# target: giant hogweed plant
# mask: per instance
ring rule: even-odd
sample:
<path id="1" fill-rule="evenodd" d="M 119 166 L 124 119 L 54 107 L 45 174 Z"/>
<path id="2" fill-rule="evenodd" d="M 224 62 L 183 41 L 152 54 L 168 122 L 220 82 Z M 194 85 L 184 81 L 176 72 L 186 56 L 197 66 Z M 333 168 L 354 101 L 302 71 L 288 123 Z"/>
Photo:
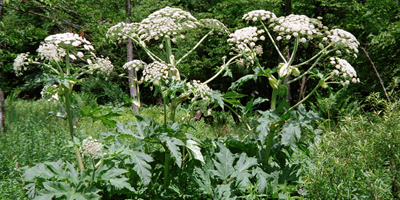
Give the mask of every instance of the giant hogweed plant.
<path id="1" fill-rule="evenodd" d="M 255 130 L 248 125 L 250 131 L 259 133 L 256 139 L 262 147 L 264 161 L 268 163 L 273 147 L 273 142 L 279 139 L 281 144 L 293 149 L 301 136 L 301 128 L 312 129 L 310 122 L 319 118 L 315 113 L 306 111 L 302 105 L 319 87 L 326 88 L 333 84 L 340 84 L 346 87 L 351 83 L 356 83 L 360 82 L 355 70 L 346 59 L 352 56 L 357 57 L 359 41 L 350 33 L 341 29 L 335 29 L 329 30 L 320 20 L 302 15 L 292 15 L 277 17 L 273 12 L 262 10 L 255 10 L 244 15 L 242 19 L 254 24 L 259 24 L 240 29 L 231 34 L 228 40 L 233 50 L 232 54 L 239 56 L 238 63 L 252 68 L 254 72 L 243 77 L 231 85 L 232 90 L 249 80 L 261 77 L 267 77 L 269 81 L 269 86 L 273 89 L 270 101 L 270 111 L 260 111 L 262 117 L 257 120 L 259 124 Z M 287 86 L 301 79 L 305 76 L 316 79 L 318 83 L 314 87 L 311 92 L 293 106 L 288 105 L 285 100 L 288 92 Z M 279 56 L 280 62 L 278 66 L 272 67 L 262 66 L 260 61 L 263 51 L 261 44 L 267 41 L 271 42 Z M 305 47 L 303 46 L 314 47 L 316 53 L 302 62 L 296 59 L 299 48 Z M 288 49 L 292 52 L 284 51 Z M 298 107 L 298 111 L 294 110 Z"/>
<path id="2" fill-rule="evenodd" d="M 192 103 L 202 100 L 206 102 L 211 103 L 218 99 L 222 107 L 222 101 L 219 95 L 206 85 L 213 80 L 226 70 L 228 70 L 228 66 L 235 62 L 235 57 L 228 60 L 223 59 L 223 64 L 217 73 L 203 83 L 197 80 L 182 80 L 179 68 L 181 63 L 203 42 L 211 35 L 216 32 L 220 34 L 229 34 L 228 30 L 223 23 L 214 19 L 202 19 L 198 20 L 189 13 L 178 8 L 174 8 L 166 7 L 151 14 L 139 23 L 120 23 L 110 28 L 107 33 L 107 37 L 123 41 L 129 38 L 138 46 L 145 51 L 152 62 L 148 64 L 141 60 L 135 60 L 127 62 L 123 67 L 125 69 L 134 69 L 135 72 L 142 70 L 142 78 L 137 78 L 136 72 L 134 82 L 137 84 L 152 84 L 156 89 L 156 91 L 161 93 L 164 100 L 164 104 L 169 106 L 171 111 L 168 119 L 175 122 L 175 111 L 177 106 L 184 101 L 190 99 Z M 179 58 L 175 56 L 175 49 L 179 49 L 179 44 L 186 39 L 185 34 L 189 31 L 195 31 L 199 29 L 210 29 L 190 50 L 186 52 Z M 159 48 L 149 48 L 156 43 Z M 134 102 L 140 107 L 139 99 Z"/>
<path id="3" fill-rule="evenodd" d="M 82 76 L 96 72 L 103 73 L 111 73 L 114 67 L 108 59 L 96 56 L 93 52 L 94 48 L 89 41 L 77 34 L 71 33 L 63 33 L 48 36 L 37 50 L 39 58 L 31 58 L 28 53 L 22 53 L 14 60 L 14 69 L 17 75 L 22 75 L 23 72 L 33 68 L 32 64 L 40 66 L 43 71 L 43 76 L 38 80 L 46 83 L 41 93 L 44 98 L 58 101 L 62 106 L 63 111 L 56 115 L 67 119 L 72 148 L 74 148 L 79 170 L 77 170 L 74 164 L 62 161 L 41 163 L 24 171 L 22 177 L 23 182 L 25 183 L 28 197 L 38 199 L 66 198 L 69 199 L 98 199 L 100 190 L 95 185 L 101 182 L 103 186 L 112 187 L 118 189 L 123 189 L 134 190 L 126 181 L 127 179 L 124 174 L 128 171 L 118 168 L 114 153 L 105 154 L 110 156 L 99 156 L 102 144 L 90 138 L 81 143 L 75 133 L 76 126 L 74 118 L 77 114 L 71 103 L 71 97 L 74 85 L 84 80 Z M 83 116 L 87 116 L 94 117 L 93 113 L 97 112 L 96 107 L 89 107 L 78 112 Z M 97 116 L 99 120 L 110 124 L 112 121 L 103 116 Z M 81 155 L 88 155 L 86 161 Z M 112 112 L 107 114 L 114 115 Z"/>
<path id="4" fill-rule="evenodd" d="M 71 141 L 74 142 L 75 133 L 74 114 L 71 103 L 71 97 L 74 85 L 79 82 L 83 81 L 82 76 L 86 74 L 91 74 L 95 72 L 104 73 L 110 73 L 113 69 L 112 63 L 106 58 L 99 57 L 94 54 L 94 48 L 89 41 L 84 38 L 84 37 L 74 33 L 63 33 L 48 36 L 37 50 L 39 58 L 34 58 L 29 57 L 29 53 L 22 53 L 14 60 L 14 69 L 17 75 L 22 75 L 23 72 L 32 68 L 28 65 L 35 64 L 41 67 L 43 71 L 43 76 L 39 81 L 45 82 L 45 86 L 42 91 L 42 96 L 51 100 L 56 100 L 62 103 L 64 113 L 59 113 L 60 116 L 66 116 L 68 123 Z M 82 160 L 81 155 L 78 149 L 78 145 L 75 145 L 75 151 L 80 170 L 84 170 L 84 166 Z"/>
<path id="5" fill-rule="evenodd" d="M 164 186 L 169 186 L 169 170 L 171 155 L 175 160 L 177 165 L 180 167 L 182 158 L 178 146 L 183 146 L 191 151 L 196 159 L 203 161 L 198 144 L 196 140 L 188 139 L 193 137 L 177 134 L 178 131 L 170 131 L 174 130 L 167 121 L 175 122 L 175 113 L 178 106 L 185 101 L 189 101 L 192 108 L 198 104 L 210 104 L 216 102 L 223 108 L 222 94 L 212 90 L 206 85 L 220 75 L 223 71 L 227 70 L 229 65 L 235 61 L 236 56 L 227 61 L 223 60 L 224 63 L 216 74 L 203 83 L 197 80 L 182 80 L 178 65 L 201 44 L 207 37 L 215 32 L 226 34 L 230 33 L 220 21 L 213 19 L 206 19 L 198 20 L 189 13 L 178 8 L 174 8 L 166 7 L 151 14 L 139 23 L 120 23 L 110 28 L 107 34 L 108 37 L 114 38 L 120 41 L 125 41 L 129 38 L 146 52 L 152 63 L 148 64 L 141 60 L 134 60 L 128 62 L 122 67 L 126 69 L 134 69 L 135 73 L 142 69 L 142 77 L 134 80 L 135 84 L 146 84 L 155 87 L 155 93 L 160 92 L 163 99 L 164 115 L 163 129 L 161 134 L 152 135 L 152 140 L 145 139 L 147 137 L 131 135 L 135 138 L 144 139 L 145 141 L 158 142 L 162 145 L 165 151 L 164 180 Z M 173 49 L 178 47 L 178 42 L 185 39 L 185 33 L 191 30 L 195 30 L 201 28 L 206 28 L 211 29 L 193 47 L 180 58 L 175 57 Z M 149 48 L 150 44 L 158 43 L 159 51 Z M 140 106 L 140 98 L 133 103 Z M 170 111 L 168 120 L 167 118 L 167 109 L 168 105 Z"/>

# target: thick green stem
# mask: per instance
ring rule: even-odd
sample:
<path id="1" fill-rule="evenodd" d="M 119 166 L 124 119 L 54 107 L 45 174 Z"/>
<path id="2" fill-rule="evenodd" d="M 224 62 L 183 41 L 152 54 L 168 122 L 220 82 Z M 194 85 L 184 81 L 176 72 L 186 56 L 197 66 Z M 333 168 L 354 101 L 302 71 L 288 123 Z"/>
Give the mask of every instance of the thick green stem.
<path id="1" fill-rule="evenodd" d="M 164 146 L 165 151 L 165 155 L 164 172 L 164 186 L 166 189 L 169 185 L 169 169 L 171 157 L 169 150 L 165 147 Z"/>
<path id="2" fill-rule="evenodd" d="M 163 98 L 163 102 L 164 114 L 164 130 L 167 131 L 167 108 L 168 98 L 165 96 L 161 97 Z"/>
<path id="3" fill-rule="evenodd" d="M 273 89 L 271 100 L 271 110 L 275 110 L 276 108 L 276 101 L 278 93 L 278 89 Z"/>
<path id="4" fill-rule="evenodd" d="M 268 162 L 271 152 L 272 144 L 274 137 L 275 133 L 276 132 L 271 129 L 270 128 L 269 134 L 268 132 L 267 139 L 266 150 L 264 156 L 264 158 L 267 164 L 268 164 Z"/>
<path id="5" fill-rule="evenodd" d="M 68 121 L 68 125 L 69 125 L 71 139 L 74 144 L 74 147 L 77 160 L 79 167 L 82 171 L 85 170 L 80 152 L 78 147 L 74 140 L 74 131 L 73 120 L 73 116 L 71 108 L 70 95 L 72 91 L 72 85 L 68 83 L 69 84 L 67 88 L 67 86 L 64 86 L 65 98 L 66 109 Z M 66 65 L 67 71 L 66 69 L 67 77 L 70 73 L 69 53 L 67 49 L 66 56 Z"/>
<path id="6" fill-rule="evenodd" d="M 169 116 L 170 121 L 175 122 L 175 116 L 177 105 L 173 102 L 171 102 L 171 105 L 170 110 L 171 108 L 170 113 L 170 118 Z"/>
<path id="7" fill-rule="evenodd" d="M 72 113 L 71 109 L 70 96 L 70 89 L 66 88 L 63 89 L 67 90 L 65 92 L 66 111 L 67 113 L 68 123 L 70 131 L 71 140 L 74 144 L 75 152 L 77 160 L 79 167 L 82 171 L 85 169 L 83 164 L 81 155 L 78 148 L 77 144 L 75 144 L 74 139 L 74 130 Z"/>

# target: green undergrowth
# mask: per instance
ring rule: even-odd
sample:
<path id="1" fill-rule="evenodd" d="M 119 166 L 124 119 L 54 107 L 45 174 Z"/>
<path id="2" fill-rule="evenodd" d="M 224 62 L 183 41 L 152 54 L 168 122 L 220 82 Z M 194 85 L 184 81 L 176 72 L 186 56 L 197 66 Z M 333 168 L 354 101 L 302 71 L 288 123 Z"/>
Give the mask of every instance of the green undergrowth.
<path id="1" fill-rule="evenodd" d="M 322 136 L 317 138 L 311 152 L 312 161 L 306 173 L 302 179 L 304 189 L 307 193 L 308 199 L 395 199 L 400 197 L 400 125 L 399 121 L 400 117 L 400 102 L 397 100 L 390 102 L 385 101 L 384 109 L 366 114 L 342 116 L 336 127 L 331 129 L 326 125 L 326 129 Z"/>

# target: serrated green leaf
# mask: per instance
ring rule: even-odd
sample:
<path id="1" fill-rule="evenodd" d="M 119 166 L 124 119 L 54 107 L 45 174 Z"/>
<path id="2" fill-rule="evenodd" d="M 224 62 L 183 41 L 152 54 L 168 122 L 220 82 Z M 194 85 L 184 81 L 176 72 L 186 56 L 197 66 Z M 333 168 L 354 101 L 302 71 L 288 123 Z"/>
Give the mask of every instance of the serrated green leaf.
<path id="1" fill-rule="evenodd" d="M 68 183 L 62 182 L 43 182 L 44 190 L 41 191 L 41 195 L 42 194 L 48 197 L 50 194 L 51 196 L 52 197 L 61 197 L 65 196 L 68 199 L 74 194 L 75 190 L 76 189 L 72 188 L 71 187 Z"/>
<path id="2" fill-rule="evenodd" d="M 121 189 L 125 188 L 133 192 L 136 190 L 127 182 L 129 179 L 125 177 L 122 178 L 112 179 L 109 180 L 111 185 L 118 189 Z"/>
<path id="3" fill-rule="evenodd" d="M 128 172 L 127 170 L 123 169 L 116 168 L 113 168 L 109 169 L 104 173 L 101 175 L 101 179 L 103 180 L 107 180 L 114 179 L 122 175 L 127 172 Z"/>
<path id="4" fill-rule="evenodd" d="M 280 117 L 274 112 L 276 111 L 269 110 L 267 111 L 261 111 L 259 112 L 263 115 L 257 120 L 259 123 L 259 124 L 256 129 L 257 132 L 259 132 L 259 139 L 263 145 L 270 130 L 270 125 L 271 125 L 279 121 L 280 121 Z"/>
<path id="5" fill-rule="evenodd" d="M 185 146 L 185 144 L 180 140 L 176 138 L 168 137 L 163 137 L 159 139 L 166 143 L 165 144 L 168 149 L 171 153 L 172 157 L 175 158 L 176 164 L 180 167 L 181 167 L 182 161 L 182 156 L 180 151 L 179 146 Z"/>
<path id="6" fill-rule="evenodd" d="M 262 168 L 256 167 L 253 171 L 253 176 L 255 176 L 257 180 L 257 188 L 259 193 L 265 193 L 267 191 L 269 184 L 269 180 L 268 174 L 261 169 Z"/>
<path id="7" fill-rule="evenodd" d="M 142 152 L 134 151 L 130 151 L 129 150 L 130 162 L 135 164 L 133 168 L 141 179 L 144 185 L 148 185 L 150 182 L 151 178 L 151 174 L 150 169 L 151 171 L 151 166 L 147 163 L 152 162 L 153 162 L 153 158 L 149 155 Z"/>
<path id="8" fill-rule="evenodd" d="M 213 187 L 211 179 L 211 169 L 213 168 L 212 163 L 211 161 L 210 161 L 203 165 L 203 169 L 201 169 L 197 167 L 195 167 L 195 171 L 197 175 L 195 179 L 195 180 L 198 184 L 200 187 L 200 189 L 204 191 L 204 193 L 211 195 L 213 195 Z"/>
<path id="9" fill-rule="evenodd" d="M 214 103 L 216 101 L 221 108 L 224 109 L 224 106 L 223 97 L 221 93 L 217 91 L 212 91 L 211 94 L 211 98 Z"/>
<path id="10" fill-rule="evenodd" d="M 256 165 L 257 165 L 257 159 L 255 158 L 250 158 L 244 153 L 242 153 L 234 168 L 235 168 L 235 172 L 230 176 L 232 177 L 236 177 L 236 181 L 238 186 L 241 187 L 246 187 L 250 185 L 250 179 L 252 176 L 252 175 L 248 173 L 248 169 L 253 166 Z"/>
<path id="11" fill-rule="evenodd" d="M 234 168 L 233 167 L 233 163 L 235 159 L 235 157 L 226 147 L 221 144 L 218 143 L 220 150 L 217 154 L 216 152 L 215 155 L 217 159 L 213 159 L 214 167 L 215 165 L 216 170 L 211 170 L 215 176 L 217 176 L 226 183 L 227 183 L 228 179 L 233 172 Z"/>
<path id="12" fill-rule="evenodd" d="M 204 159 L 200 149 L 199 145 L 196 141 L 192 140 L 188 139 L 190 140 L 186 140 L 186 146 L 191 152 L 194 158 L 202 162 L 203 163 L 204 163 Z"/>
<path id="13" fill-rule="evenodd" d="M 220 199 L 228 200 L 232 200 L 237 198 L 235 197 L 231 197 L 231 189 L 229 184 L 225 185 L 218 185 L 216 189 L 215 188 L 216 192 L 216 195 L 214 197 L 215 200 L 222 200 Z"/>
<path id="14" fill-rule="evenodd" d="M 285 124 L 283 125 L 282 130 L 282 144 L 286 146 L 294 147 L 296 144 L 297 138 L 298 140 L 301 136 L 301 130 L 300 123 L 294 120 L 290 120 Z"/>
<path id="15" fill-rule="evenodd" d="M 39 176 L 45 179 L 48 179 L 54 176 L 54 173 L 45 166 L 45 164 L 41 163 L 33 167 L 26 170 L 23 174 L 23 179 L 27 182 L 34 182 L 34 179 Z"/>

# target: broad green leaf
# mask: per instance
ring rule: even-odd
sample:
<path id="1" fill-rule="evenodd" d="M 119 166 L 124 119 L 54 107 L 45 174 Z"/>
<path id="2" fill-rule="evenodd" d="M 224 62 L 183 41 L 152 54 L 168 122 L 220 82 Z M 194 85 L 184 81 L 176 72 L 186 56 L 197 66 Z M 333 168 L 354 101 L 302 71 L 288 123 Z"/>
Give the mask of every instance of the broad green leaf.
<path id="1" fill-rule="evenodd" d="M 246 187 L 250 185 L 250 178 L 253 176 L 249 173 L 248 172 L 249 168 L 255 165 L 257 165 L 257 159 L 255 158 L 250 158 L 244 153 L 242 153 L 234 168 L 235 168 L 235 172 L 230 176 L 235 177 L 236 177 L 236 181 L 240 188 L 241 187 Z"/>
<path id="2" fill-rule="evenodd" d="M 186 146 L 191 152 L 195 159 L 196 159 L 202 162 L 203 163 L 204 163 L 204 159 L 200 149 L 199 145 L 196 141 L 192 140 L 188 139 L 190 140 L 186 140 Z"/>
<path id="3" fill-rule="evenodd" d="M 153 158 L 149 155 L 142 152 L 136 151 L 128 151 L 130 157 L 129 162 L 135 164 L 133 168 L 141 179 L 144 185 L 148 185 L 150 182 L 151 178 L 151 174 L 150 169 L 151 171 L 151 166 L 147 163 L 152 162 L 153 162 Z"/>
<path id="4" fill-rule="evenodd" d="M 229 184 L 223 185 L 218 185 L 216 189 L 215 188 L 216 192 L 216 195 L 214 197 L 215 200 L 222 200 L 220 199 L 228 200 L 232 200 L 237 198 L 235 197 L 231 197 L 231 189 Z"/>
<path id="5" fill-rule="evenodd" d="M 110 169 L 109 169 L 104 173 L 101 175 L 101 179 L 103 180 L 107 180 L 114 179 L 122 175 L 127 172 L 128 172 L 128 171 L 124 169 L 112 168 Z"/>
<path id="6" fill-rule="evenodd" d="M 75 192 L 75 188 L 71 188 L 69 184 L 64 182 L 43 182 L 44 190 L 41 191 L 41 193 L 47 196 L 51 195 L 51 197 L 61 197 L 65 196 L 68 200 Z"/>
<path id="7" fill-rule="evenodd" d="M 195 171 L 197 175 L 195 179 L 195 180 L 199 185 L 201 190 L 203 190 L 205 194 L 213 195 L 213 187 L 211 179 L 211 169 L 213 168 L 212 163 L 209 159 L 204 166 L 203 164 L 203 169 L 201 169 L 197 167 L 195 167 Z"/>
<path id="8" fill-rule="evenodd" d="M 125 177 L 122 178 L 112 179 L 109 180 L 111 185 L 118 189 L 122 189 L 124 188 L 128 189 L 133 192 L 136 190 L 132 187 L 131 186 L 127 181 L 129 181 L 129 179 Z"/>
<path id="9" fill-rule="evenodd" d="M 185 144 L 180 140 L 176 138 L 168 137 L 162 137 L 161 140 L 166 143 L 165 144 L 168 149 L 171 153 L 172 157 L 174 157 L 177 165 L 180 167 L 181 167 L 182 161 L 182 156 L 180 151 L 179 146 L 185 146 Z"/>
<path id="10" fill-rule="evenodd" d="M 214 167 L 215 165 L 216 170 L 211 170 L 215 176 L 217 176 L 226 184 L 228 180 L 228 179 L 233 172 L 234 168 L 233 167 L 233 163 L 235 159 L 235 155 L 232 154 L 226 147 L 221 144 L 218 143 L 219 149 L 220 147 L 220 152 L 214 154 L 217 159 L 213 159 Z"/>
<path id="11" fill-rule="evenodd" d="M 54 173 L 47 168 L 44 163 L 40 163 L 33 167 L 26 170 L 23 174 L 23 179 L 27 182 L 34 182 L 36 177 L 40 177 L 44 179 L 48 179 L 52 177 L 54 177 Z"/>
<path id="12" fill-rule="evenodd" d="M 217 91 L 212 91 L 211 94 L 212 101 L 214 102 L 216 101 L 221 108 L 224 109 L 223 97 L 221 93 Z"/>
<path id="13" fill-rule="evenodd" d="M 261 169 L 262 168 L 256 167 L 253 171 L 253 176 L 255 176 L 257 180 L 257 188 L 259 193 L 264 193 L 268 190 L 269 182 L 269 178 L 268 174 Z"/>
<path id="14" fill-rule="evenodd" d="M 294 147 L 296 144 L 297 138 L 298 140 L 301 136 L 301 130 L 300 123 L 297 121 L 293 120 L 289 120 L 286 124 L 283 125 L 282 130 L 282 144 L 286 146 L 289 146 Z"/>
<path id="15" fill-rule="evenodd" d="M 260 112 L 262 115 L 262 117 L 257 120 L 259 123 L 259 124 L 256 129 L 259 134 L 259 140 L 260 140 L 262 144 L 264 144 L 269 131 L 270 131 L 270 125 L 271 125 L 279 121 L 280 121 L 280 117 L 274 112 L 276 111 L 269 110 L 267 111 L 260 111 Z"/>

